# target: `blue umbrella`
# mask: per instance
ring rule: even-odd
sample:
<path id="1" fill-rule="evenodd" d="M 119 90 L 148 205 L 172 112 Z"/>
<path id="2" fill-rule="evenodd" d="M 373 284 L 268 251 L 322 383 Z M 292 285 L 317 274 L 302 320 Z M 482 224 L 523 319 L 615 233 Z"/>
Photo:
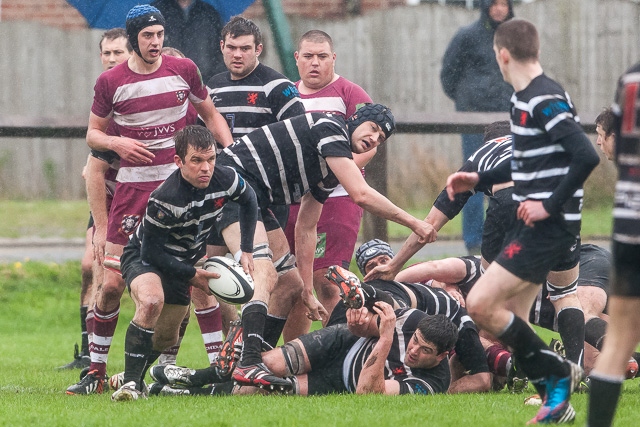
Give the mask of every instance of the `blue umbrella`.
<path id="1" fill-rule="evenodd" d="M 129 10 L 135 5 L 140 4 L 151 3 L 153 0 L 147 2 L 139 0 L 67 0 L 67 2 L 77 9 L 85 18 L 91 28 L 109 29 L 119 27 L 125 28 L 125 17 Z M 226 22 L 233 16 L 241 13 L 256 0 L 202 0 L 215 7 L 224 22 Z"/>

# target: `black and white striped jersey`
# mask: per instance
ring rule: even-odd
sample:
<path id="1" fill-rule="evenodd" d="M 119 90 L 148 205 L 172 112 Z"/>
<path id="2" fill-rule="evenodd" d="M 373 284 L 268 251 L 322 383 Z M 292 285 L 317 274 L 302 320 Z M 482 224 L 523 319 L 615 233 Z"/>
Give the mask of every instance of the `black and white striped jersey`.
<path id="1" fill-rule="evenodd" d="M 143 220 L 131 238 L 129 245 L 134 245 L 140 248 L 142 260 L 175 277 L 189 279 L 195 274 L 194 264 L 206 254 L 206 237 L 214 227 L 216 219 L 220 214 L 224 205 L 230 200 L 236 201 L 242 206 L 251 204 L 248 198 L 255 197 L 243 178 L 232 168 L 216 165 L 212 178 L 208 187 L 204 189 L 197 189 L 184 180 L 179 169 L 175 171 L 155 190 L 151 193 Z M 254 216 L 257 220 L 257 202 L 253 199 Z M 156 247 L 144 247 L 150 244 Z"/>
<path id="2" fill-rule="evenodd" d="M 262 207 L 270 204 L 289 205 L 301 199 L 304 194 L 310 191 L 315 199 L 323 204 L 338 183 L 337 179 L 326 163 L 325 157 L 340 157 L 353 158 L 349 134 L 343 118 L 323 113 L 306 113 L 306 114 L 265 126 L 239 139 L 232 145 L 224 149 L 219 156 L 218 163 L 233 166 L 248 180 L 258 195 L 258 201 Z"/>
<path id="3" fill-rule="evenodd" d="M 463 172 L 483 172 L 494 168 L 512 159 L 512 139 L 511 135 L 506 135 L 486 142 L 467 160 L 459 170 Z M 492 196 L 492 185 L 479 185 L 472 191 L 456 194 L 454 201 L 449 200 L 448 196 L 445 189 L 441 192 L 434 202 L 434 206 L 443 213 L 450 219 L 453 219 L 462 209 L 470 197 L 477 192 L 482 192 L 488 196 Z"/>
<path id="4" fill-rule="evenodd" d="M 448 389 L 451 380 L 447 356 L 439 364 L 430 369 L 410 368 L 404 364 L 405 355 L 407 346 L 416 330 L 419 321 L 427 315 L 423 312 L 413 309 L 401 309 L 396 311 L 396 326 L 392 345 L 386 360 L 384 376 L 386 380 L 396 380 L 400 385 L 400 394 L 428 394 L 445 393 Z M 361 372 L 366 361 L 377 341 L 377 338 L 362 338 L 350 349 L 343 366 L 343 380 L 348 390 L 355 392 L 357 383 Z"/>
<path id="5" fill-rule="evenodd" d="M 239 80 L 232 80 L 229 71 L 215 75 L 208 81 L 209 93 L 217 109 L 227 121 L 234 140 L 253 131 L 262 126 L 306 113 L 295 84 L 278 72 L 260 63 L 249 75 Z"/>
<path id="6" fill-rule="evenodd" d="M 618 168 L 618 179 L 616 183 L 613 215 L 614 219 L 613 233 L 612 238 L 617 242 L 636 245 L 640 244 L 640 104 L 640 63 L 635 65 L 620 77 L 615 102 L 612 107 L 613 111 L 617 118 L 616 129 L 616 161 Z"/>
<path id="7" fill-rule="evenodd" d="M 560 85 L 542 73 L 532 80 L 526 88 L 512 95 L 511 120 L 511 129 L 513 137 L 513 154 L 511 178 L 514 182 L 514 200 L 521 202 L 527 200 L 545 200 L 549 198 L 569 171 L 569 165 L 572 158 L 563 145 L 569 136 L 578 132 L 583 133 L 579 118 L 569 96 Z M 581 184 L 563 205 L 562 213 L 570 231 L 577 236 L 580 230 L 583 189 Z"/>

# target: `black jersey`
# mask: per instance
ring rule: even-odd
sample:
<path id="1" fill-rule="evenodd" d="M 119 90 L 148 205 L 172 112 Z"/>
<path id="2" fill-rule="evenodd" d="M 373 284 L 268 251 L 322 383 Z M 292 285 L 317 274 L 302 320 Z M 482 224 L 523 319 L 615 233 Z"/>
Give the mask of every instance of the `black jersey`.
<path id="1" fill-rule="evenodd" d="M 640 244 L 640 122 L 637 115 L 640 110 L 640 63 L 635 65 L 620 77 L 615 102 L 612 108 L 616 118 L 616 161 L 619 172 L 615 190 L 615 201 L 613 213 L 614 221 L 612 238 L 617 242 L 636 245 Z"/>
<path id="2" fill-rule="evenodd" d="M 281 205 L 289 205 L 301 199 L 304 194 L 311 192 L 314 198 L 322 204 L 339 182 L 326 163 L 325 157 L 340 157 L 353 158 L 349 135 L 343 118 L 323 113 L 306 113 L 306 114 L 265 126 L 239 139 L 221 152 L 217 162 L 235 167 L 250 183 L 258 193 L 261 206 L 272 204 Z M 269 200 L 261 200 L 264 196 Z"/>
<path id="3" fill-rule="evenodd" d="M 446 393 L 450 384 L 450 373 L 448 363 L 448 358 L 444 358 L 439 365 L 429 369 L 409 368 L 404 363 L 406 348 L 417 328 L 418 322 L 427 315 L 419 310 L 411 309 L 396 310 L 396 326 L 392 345 L 386 360 L 384 376 L 386 380 L 397 380 L 400 385 L 400 394 L 427 394 Z M 351 349 L 345 360 L 343 368 L 345 384 L 350 392 L 355 392 L 357 383 L 364 364 L 377 342 L 378 338 L 361 338 Z"/>
<path id="4" fill-rule="evenodd" d="M 511 163 L 511 177 L 514 182 L 514 200 L 521 202 L 527 200 L 545 200 L 549 198 L 569 171 L 571 159 L 568 148 L 564 146 L 567 137 L 577 133 L 583 133 L 576 110 L 569 96 L 559 84 L 542 74 L 532 80 L 526 88 L 512 95 L 511 122 L 511 129 L 513 136 L 513 159 Z M 583 189 L 581 184 L 563 204 L 562 214 L 572 234 L 578 235 L 580 230 Z"/>
<path id="5" fill-rule="evenodd" d="M 226 119 L 234 139 L 238 138 L 255 130 L 260 127 L 305 113 L 305 109 L 295 85 L 282 74 L 262 64 L 258 64 L 254 71 L 244 78 L 237 80 L 232 80 L 230 71 L 215 75 L 208 81 L 209 93 L 217 109 Z"/>
<path id="6" fill-rule="evenodd" d="M 497 167 L 503 163 L 510 161 L 512 157 L 512 139 L 511 135 L 506 135 L 486 142 L 467 160 L 459 170 L 463 172 L 483 172 Z M 449 200 L 448 196 L 445 189 L 441 192 L 434 202 L 434 206 L 450 219 L 453 219 L 462 210 L 468 199 L 477 192 L 482 192 L 488 196 L 492 196 L 492 185 L 479 185 L 472 191 L 456 194 L 454 201 Z"/>
<path id="7" fill-rule="evenodd" d="M 204 189 L 197 189 L 184 180 L 179 169 L 175 171 L 155 190 L 151 193 L 143 221 L 131 238 L 129 245 L 137 246 L 140 250 L 143 261 L 147 262 L 175 277 L 189 279 L 195 275 L 194 265 L 206 253 L 206 237 L 214 226 L 217 217 L 228 200 L 237 201 L 242 206 L 246 205 L 253 208 L 253 230 L 248 230 L 251 243 L 257 217 L 257 203 L 251 189 L 241 177 L 232 168 L 216 165 L 212 178 L 208 187 Z M 243 228 L 243 250 L 251 252 L 252 244 L 245 249 L 245 232 Z"/>

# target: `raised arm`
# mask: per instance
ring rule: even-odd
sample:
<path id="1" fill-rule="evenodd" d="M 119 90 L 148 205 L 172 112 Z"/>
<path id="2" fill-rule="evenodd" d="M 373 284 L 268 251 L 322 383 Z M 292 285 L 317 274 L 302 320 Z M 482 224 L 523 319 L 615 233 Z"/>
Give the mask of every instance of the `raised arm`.
<path id="1" fill-rule="evenodd" d="M 428 243 L 433 241 L 437 238 L 437 233 L 433 226 L 412 216 L 394 204 L 388 199 L 367 184 L 357 166 L 353 160 L 342 157 L 326 157 L 327 163 L 354 202 L 367 211 L 375 215 L 408 227 L 418 236 L 420 242 Z"/>

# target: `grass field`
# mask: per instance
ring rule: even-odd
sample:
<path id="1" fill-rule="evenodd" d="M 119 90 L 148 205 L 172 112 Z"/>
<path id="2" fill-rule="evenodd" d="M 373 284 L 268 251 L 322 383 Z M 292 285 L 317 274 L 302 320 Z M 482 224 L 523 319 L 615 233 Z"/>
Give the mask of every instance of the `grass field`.
<path id="1" fill-rule="evenodd" d="M 537 408 L 522 405 L 524 395 L 512 395 L 504 392 L 480 395 L 399 396 L 395 397 L 342 395 L 309 398 L 293 396 L 216 397 L 153 397 L 144 401 L 125 403 L 110 402 L 109 394 L 84 397 L 64 395 L 64 389 L 78 380 L 78 371 L 59 371 L 54 368 L 71 361 L 73 344 L 80 339 L 78 306 L 80 269 L 78 261 L 60 264 L 27 263 L 0 264 L 0 368 L 0 425 L 5 426 L 174 426 L 370 426 L 523 426 L 535 413 Z M 123 298 L 120 320 L 110 355 L 109 373 L 123 371 L 123 349 L 124 333 L 133 313 L 133 304 L 126 294 Z M 639 381 L 627 381 L 617 418 L 617 426 L 633 426 L 640 424 L 640 412 L 636 409 L 640 398 Z M 178 360 L 180 364 L 197 367 L 206 367 L 207 360 L 197 326 L 189 325 Z M 578 413 L 576 425 L 580 426 L 585 424 L 587 395 L 575 395 L 572 400 Z"/>

